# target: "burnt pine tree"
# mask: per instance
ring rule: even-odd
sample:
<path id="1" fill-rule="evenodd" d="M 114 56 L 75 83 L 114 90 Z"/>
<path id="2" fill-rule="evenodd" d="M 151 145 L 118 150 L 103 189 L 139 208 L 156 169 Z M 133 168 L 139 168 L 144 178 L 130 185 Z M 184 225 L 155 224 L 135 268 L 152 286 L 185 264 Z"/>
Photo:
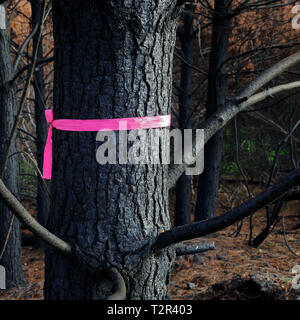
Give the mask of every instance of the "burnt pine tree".
<path id="1" fill-rule="evenodd" d="M 33 85 L 35 94 L 35 99 L 34 103 L 35 109 L 36 131 L 36 153 L 38 166 L 42 172 L 43 164 L 43 153 L 47 135 L 47 125 L 44 114 L 45 106 L 45 87 L 43 66 L 39 66 L 34 73 Z M 40 176 L 38 176 L 37 205 L 37 214 L 38 220 L 41 225 L 46 226 L 48 218 L 50 202 L 43 182 Z M 42 12 L 42 0 L 30 0 L 32 12 L 32 29 L 38 25 L 40 21 Z M 43 50 L 42 41 L 39 41 L 39 34 L 35 33 L 33 40 L 33 51 L 35 51 L 38 43 L 37 59 L 42 61 L 43 55 Z M 40 239 L 38 238 L 35 246 L 40 246 Z"/>
<path id="2" fill-rule="evenodd" d="M 182 130 L 189 127 L 189 120 L 191 113 L 192 77 L 192 70 L 191 65 L 193 64 L 194 32 L 193 15 L 195 8 L 195 4 L 193 1 L 185 6 L 186 13 L 184 16 L 184 24 L 182 32 L 178 31 L 182 49 L 181 52 L 183 60 L 182 62 L 180 83 L 179 98 L 179 128 Z M 174 225 L 178 226 L 191 223 L 190 215 L 192 186 L 191 185 L 191 176 L 183 174 L 179 179 L 176 185 L 176 201 L 174 219 Z"/>
<path id="3" fill-rule="evenodd" d="M 208 80 L 207 106 L 206 109 L 206 119 L 209 119 L 217 110 L 221 106 L 225 105 L 226 91 L 226 72 L 224 62 L 226 61 L 228 54 L 229 40 L 231 32 L 231 17 L 230 12 L 232 0 L 216 0 L 214 9 L 212 22 L 213 28 L 211 42 L 211 47 Z M 198 187 L 196 204 L 195 209 L 195 221 L 199 221 L 215 217 L 216 213 L 216 205 L 219 182 L 219 178 L 223 143 L 223 130 L 219 130 L 208 142 L 205 146 L 204 155 L 205 153 L 204 166 L 204 172 L 199 176 L 198 183 Z"/>
<path id="4" fill-rule="evenodd" d="M 72 260 L 49 248 L 46 255 L 45 299 L 104 299 L 112 292 L 111 282 L 104 270 L 109 267 L 116 267 L 121 273 L 126 282 L 128 299 L 166 299 L 170 271 L 175 257 L 175 249 L 171 246 L 155 256 L 151 255 L 144 258 L 140 255 L 151 238 L 170 228 L 168 208 L 168 170 L 166 165 L 112 165 L 100 166 L 96 161 L 96 133 L 68 132 L 55 130 L 53 144 L 52 208 L 49 220 L 49 228 L 55 234 L 73 244 L 75 252 L 83 263 Z M 55 47 L 54 70 L 55 74 L 54 89 L 54 119 L 102 119 L 164 115 L 170 114 L 171 99 L 173 51 L 180 8 L 175 0 L 111 1 L 53 0 L 53 11 Z M 167 129 L 150 129 L 161 130 L 167 135 Z"/>
<path id="5" fill-rule="evenodd" d="M 170 226 L 168 211 L 168 190 L 183 172 L 187 165 L 167 167 L 163 165 L 109 165 L 99 166 L 95 160 L 97 146 L 95 134 L 90 132 L 70 132 L 55 130 L 53 138 L 54 149 L 53 158 L 52 205 L 49 223 L 50 233 L 37 223 L 9 191 L 0 178 L 0 198 L 28 228 L 50 244 L 46 252 L 45 299 L 103 299 L 110 298 L 145 299 L 166 299 L 169 274 L 178 249 L 173 245 L 181 241 L 203 236 L 222 229 L 242 219 L 278 198 L 300 182 L 300 170 L 295 170 L 264 192 L 223 215 L 212 219 L 168 230 Z M 101 119 L 170 114 L 172 59 L 180 2 L 165 0 L 132 2 L 128 1 L 109 1 L 53 0 L 53 13 L 55 45 L 54 119 Z M 300 61 L 300 51 L 275 64 L 262 73 L 213 116 L 204 123 L 206 142 L 240 111 L 264 99 L 269 95 L 299 87 L 300 83 L 296 82 L 271 88 L 255 95 L 258 90 L 272 79 Z M 167 134 L 167 130 L 159 129 L 162 136 Z"/>
<path id="6" fill-rule="evenodd" d="M 18 191 L 17 181 L 18 173 L 18 162 L 16 157 L 11 157 L 8 161 L 4 172 L 4 165 L 8 146 L 11 133 L 15 119 L 17 105 L 16 94 L 16 88 L 11 82 L 14 76 L 12 62 L 10 53 L 9 36 L 6 23 L 6 9 L 5 5 L 1 5 L 0 12 L 0 20 L 1 24 L 0 29 L 0 111 L 0 171 L 4 181 L 12 193 L 17 195 Z M 22 269 L 21 243 L 20 230 L 20 222 L 16 219 L 12 219 L 12 214 L 8 208 L 0 201 L 0 264 L 6 268 L 6 284 L 7 288 L 17 286 L 21 286 L 25 284 L 25 280 Z M 15 146 L 13 146 L 10 153 L 15 152 Z"/>

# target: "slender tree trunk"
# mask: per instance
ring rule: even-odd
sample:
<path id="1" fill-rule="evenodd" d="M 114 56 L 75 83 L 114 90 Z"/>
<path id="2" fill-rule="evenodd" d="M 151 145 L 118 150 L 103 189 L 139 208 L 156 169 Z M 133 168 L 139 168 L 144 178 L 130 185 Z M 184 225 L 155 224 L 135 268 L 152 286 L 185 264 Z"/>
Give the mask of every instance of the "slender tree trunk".
<path id="1" fill-rule="evenodd" d="M 99 165 L 96 161 L 96 134 L 88 132 L 66 132 L 56 130 L 54 134 L 52 194 L 53 204 L 49 220 L 50 230 L 73 245 L 81 263 L 63 256 L 49 248 L 46 257 L 45 299 L 105 299 L 112 291 L 112 284 L 104 269 L 115 266 L 125 278 L 128 299 L 166 299 L 168 279 L 176 252 L 172 247 L 155 256 L 144 257 L 140 255 L 152 238 L 170 227 L 168 208 L 167 165 Z M 173 0 L 139 1 L 134 4 L 130 1 L 107 1 L 53 0 L 55 50 L 54 119 L 99 119 L 133 117 L 170 114 L 173 54 L 179 10 Z M 160 131 L 164 136 L 168 129 L 150 129 Z"/>
<path id="2" fill-rule="evenodd" d="M 208 80 L 208 92 L 206 118 L 207 119 L 221 106 L 225 104 L 226 88 L 226 72 L 224 67 L 220 67 L 227 58 L 228 53 L 229 39 L 231 31 L 231 22 L 228 13 L 231 7 L 232 0 L 216 0 L 213 21 L 213 30 L 211 47 L 210 62 Z M 204 171 L 198 181 L 198 188 L 195 212 L 195 220 L 198 221 L 209 219 L 216 215 L 216 205 L 219 182 L 219 178 L 223 140 L 223 130 L 218 131 L 205 146 L 204 155 Z"/>
<path id="3" fill-rule="evenodd" d="M 0 170 L 2 170 L 8 145 L 9 139 L 13 125 L 17 102 L 16 100 L 15 87 L 10 82 L 13 77 L 13 70 L 10 52 L 8 29 L 5 29 L 0 29 L 0 109 L 1 107 L 0 118 Z M 6 284 L 7 288 L 24 285 L 26 282 L 23 274 L 22 267 L 20 228 L 18 220 L 14 219 L 10 235 L 2 259 L 0 257 L 0 265 L 4 266 L 6 270 Z M 8 162 L 4 178 L 4 182 L 11 192 L 17 195 L 18 191 L 18 187 L 17 183 L 18 177 L 18 161 L 16 157 L 12 157 Z M 0 255 L 3 250 L 10 227 L 12 214 L 0 201 Z M 15 152 L 15 147 L 12 147 L 11 153 Z M 0 19 L 7 18 L 2 16 Z"/>
<path id="4" fill-rule="evenodd" d="M 182 62 L 181 77 L 179 100 L 180 111 L 179 116 L 179 128 L 182 130 L 187 128 L 191 110 L 191 90 L 192 70 L 188 64 L 193 65 L 193 47 L 194 37 L 193 18 L 190 14 L 185 14 L 184 21 L 184 29 L 181 35 L 182 54 L 184 61 Z M 191 205 L 191 176 L 183 174 L 179 179 L 176 185 L 176 195 L 175 218 L 174 226 L 178 226 L 191 223 L 190 215 Z M 185 10 L 192 13 L 194 12 L 195 4 L 193 3 L 186 5 Z"/>
<path id="5" fill-rule="evenodd" d="M 38 166 L 42 173 L 43 163 L 43 153 L 45 144 L 47 137 L 47 124 L 45 118 L 45 88 L 43 67 L 39 67 L 37 71 L 34 74 L 35 109 L 36 129 L 36 144 L 37 158 Z M 38 221 L 41 225 L 46 226 L 48 218 L 49 212 L 49 198 L 42 180 L 39 176 L 38 179 L 37 202 L 37 213 Z M 39 23 L 41 15 L 41 0 L 31 0 L 32 16 L 32 27 L 36 26 Z M 39 44 L 37 59 L 39 60 L 43 58 L 42 41 Z M 38 34 L 36 33 L 33 39 L 34 44 L 33 49 L 35 50 L 38 39 Z M 36 247 L 40 246 L 40 240 L 38 237 L 37 240 Z"/>

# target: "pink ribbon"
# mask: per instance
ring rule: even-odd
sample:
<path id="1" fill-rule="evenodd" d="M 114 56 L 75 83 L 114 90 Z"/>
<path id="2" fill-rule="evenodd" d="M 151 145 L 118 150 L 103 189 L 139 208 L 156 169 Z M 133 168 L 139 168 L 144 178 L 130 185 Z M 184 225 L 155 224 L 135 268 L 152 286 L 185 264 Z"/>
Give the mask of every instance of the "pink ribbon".
<path id="1" fill-rule="evenodd" d="M 46 121 L 50 124 L 48 135 L 44 152 L 43 175 L 44 179 L 51 179 L 52 175 L 52 137 L 53 127 L 59 130 L 70 131 L 98 131 L 110 131 L 129 130 L 140 129 L 161 128 L 170 126 L 171 122 L 171 116 L 169 115 L 160 116 L 138 117 L 132 118 L 110 119 L 88 120 L 63 119 L 53 120 L 53 109 L 45 110 Z M 120 123 L 126 123 L 125 128 L 120 127 Z"/>

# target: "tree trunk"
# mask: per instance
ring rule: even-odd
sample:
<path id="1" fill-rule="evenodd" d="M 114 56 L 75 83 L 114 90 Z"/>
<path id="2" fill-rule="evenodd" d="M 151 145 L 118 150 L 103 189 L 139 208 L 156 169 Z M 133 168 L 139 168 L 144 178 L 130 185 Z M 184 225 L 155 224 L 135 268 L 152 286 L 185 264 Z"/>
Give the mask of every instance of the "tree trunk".
<path id="1" fill-rule="evenodd" d="M 127 287 L 127 299 L 166 299 L 168 279 L 176 251 L 171 247 L 154 256 L 141 256 L 150 239 L 170 228 L 168 208 L 167 165 L 99 165 L 96 161 L 96 134 L 89 132 L 66 132 L 56 130 L 54 134 L 52 194 L 53 203 L 49 220 L 50 230 L 73 245 L 77 256 L 82 261 L 72 260 L 49 248 L 46 255 L 45 299 L 105 299 L 113 290 L 111 281 L 104 270 L 113 266 L 117 268 L 123 276 Z M 105 119 L 170 114 L 173 52 L 179 10 L 173 0 L 139 1 L 134 4 L 130 1 L 106 1 L 54 0 L 53 7 L 55 50 L 54 119 Z M 162 132 L 167 135 L 167 129 L 150 129 Z"/>
<path id="2" fill-rule="evenodd" d="M 193 64 L 193 47 L 194 38 L 193 17 L 189 14 L 185 14 L 184 21 L 184 29 L 181 35 L 182 54 L 184 61 L 182 62 L 181 77 L 179 100 L 180 111 L 179 116 L 179 128 L 182 130 L 188 127 L 188 124 L 191 110 L 191 90 L 192 70 L 188 64 Z M 191 176 L 183 174 L 179 179 L 176 185 L 176 196 L 175 217 L 174 222 L 175 226 L 179 226 L 191 223 L 190 215 L 191 205 Z M 185 10 L 193 13 L 196 4 L 193 3 L 186 5 Z"/>
<path id="3" fill-rule="evenodd" d="M 14 122 L 14 117 L 16 113 L 16 100 L 15 87 L 10 82 L 13 77 L 13 70 L 10 52 L 8 29 L 0 29 L 0 105 L 1 109 L 0 116 L 0 170 L 2 170 L 4 163 L 9 140 Z M 6 286 L 7 288 L 25 285 L 25 280 L 22 269 L 21 241 L 20 234 L 20 226 L 18 220 L 14 219 L 10 235 L 2 259 L 0 257 L 0 265 L 4 266 L 6 270 Z M 18 192 L 17 180 L 18 182 L 18 161 L 15 156 L 9 159 L 4 176 L 4 182 L 11 192 L 16 195 Z M 3 250 L 10 227 L 12 214 L 0 201 L 0 255 Z M 15 152 L 15 146 L 12 147 L 11 153 Z M 6 19 L 5 15 L 0 19 Z M 1 11 L 1 13 L 6 11 Z"/>
<path id="4" fill-rule="evenodd" d="M 217 111 L 218 107 L 225 104 L 226 90 L 226 73 L 222 64 L 227 59 L 230 33 L 231 31 L 231 21 L 228 13 L 231 7 L 231 0 L 216 0 L 213 21 L 213 30 L 211 47 L 210 62 L 208 80 L 208 91 L 206 115 L 207 120 L 211 115 Z M 220 166 L 221 162 L 223 139 L 223 130 L 220 131 L 214 135 L 206 145 L 204 151 L 204 170 L 198 181 L 198 188 L 195 212 L 195 221 L 199 221 L 209 219 L 215 217 L 216 213 L 216 205 L 219 182 Z"/>
<path id="5" fill-rule="evenodd" d="M 39 169 L 43 172 L 43 155 L 45 144 L 47 137 L 47 126 L 45 118 L 45 88 L 43 67 L 41 66 L 34 74 L 35 109 L 36 129 L 36 143 L 37 161 Z M 37 214 L 38 222 L 42 225 L 46 227 L 49 213 L 49 208 L 50 204 L 48 195 L 45 189 L 44 183 L 38 175 L 37 205 Z M 32 16 L 32 27 L 34 28 L 40 22 L 41 12 L 41 0 L 31 0 Z M 37 59 L 40 60 L 43 58 L 42 44 L 42 40 L 39 44 Z M 34 47 L 32 48 L 35 50 L 39 35 L 37 32 L 33 38 Z M 35 246 L 38 247 L 42 244 L 39 238 L 37 238 L 37 242 Z"/>

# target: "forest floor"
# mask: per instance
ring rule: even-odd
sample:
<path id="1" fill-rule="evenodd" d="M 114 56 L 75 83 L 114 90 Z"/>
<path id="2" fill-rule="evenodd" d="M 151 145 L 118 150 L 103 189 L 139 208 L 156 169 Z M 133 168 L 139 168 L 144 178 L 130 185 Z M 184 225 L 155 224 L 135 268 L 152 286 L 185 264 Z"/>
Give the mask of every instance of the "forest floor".
<path id="1" fill-rule="evenodd" d="M 238 237 L 231 235 L 237 230 L 237 226 L 232 226 L 224 230 L 204 238 L 187 241 L 191 243 L 215 242 L 215 249 L 202 254 L 179 257 L 176 259 L 171 278 L 169 289 L 170 299 L 179 300 L 252 299 L 288 300 L 293 299 L 300 300 L 300 290 L 293 290 L 292 285 L 293 276 L 292 268 L 300 263 L 300 259 L 293 255 L 287 248 L 282 231 L 282 223 L 278 223 L 273 231 L 258 249 L 248 245 L 249 231 L 249 219 L 245 219 Z M 27 286 L 20 288 L 14 288 L 0 291 L 0 300 L 39 300 L 43 298 L 44 271 L 44 253 L 40 250 L 34 250 L 30 247 L 25 247 L 23 251 L 23 262 L 25 275 L 28 282 Z M 293 202 L 285 206 L 281 212 L 285 217 L 286 238 L 290 247 L 300 256 L 300 241 L 299 214 L 300 202 Z M 261 209 L 253 218 L 253 236 L 257 235 L 266 224 L 265 211 Z M 218 208 L 218 213 L 224 212 L 223 208 Z"/>
<path id="2" fill-rule="evenodd" d="M 265 300 L 300 300 L 300 290 L 293 289 L 292 282 L 295 276 L 291 271 L 295 266 L 300 265 L 300 228 L 299 221 L 300 201 L 294 201 L 284 206 L 280 214 L 284 219 L 285 237 L 283 231 L 281 219 L 272 232 L 258 248 L 249 245 L 249 218 L 245 219 L 238 235 L 236 237 L 237 225 L 233 226 L 204 238 L 187 242 L 189 243 L 214 242 L 216 249 L 200 254 L 180 257 L 176 259 L 169 288 L 169 294 L 173 300 L 248 300 L 256 299 Z M 266 210 L 260 210 L 253 216 L 252 229 L 253 238 L 261 232 L 266 224 Z M 217 210 L 219 214 L 225 213 L 223 209 L 219 206 Z M 287 244 L 294 253 L 289 252 Z"/>

